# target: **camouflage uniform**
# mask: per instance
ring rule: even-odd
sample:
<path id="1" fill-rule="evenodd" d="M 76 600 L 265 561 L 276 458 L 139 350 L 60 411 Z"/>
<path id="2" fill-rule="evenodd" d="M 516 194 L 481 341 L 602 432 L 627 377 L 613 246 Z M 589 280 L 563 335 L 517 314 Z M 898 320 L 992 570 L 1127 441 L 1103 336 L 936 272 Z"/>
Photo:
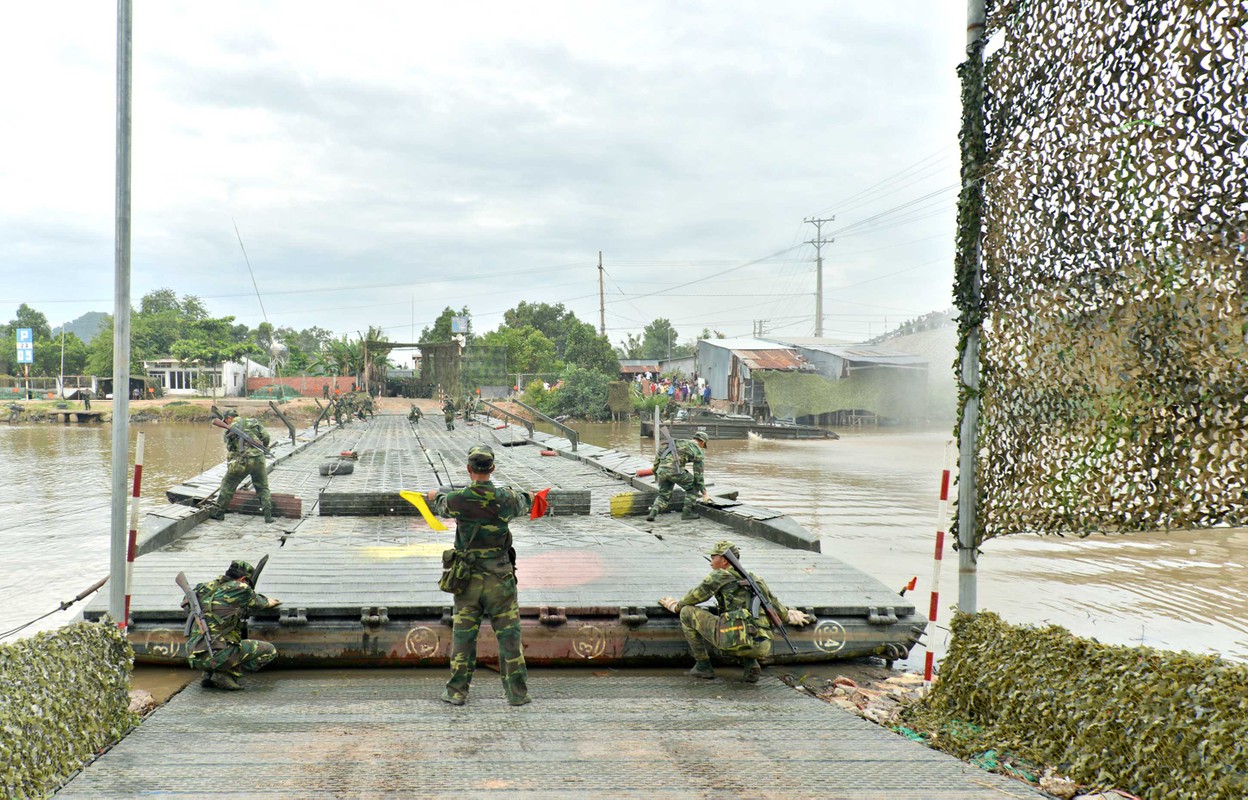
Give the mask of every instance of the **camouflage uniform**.
<path id="1" fill-rule="evenodd" d="M 443 413 L 446 426 L 446 430 L 450 431 L 454 430 L 455 407 L 453 402 L 449 398 L 443 402 Z"/>
<path id="2" fill-rule="evenodd" d="M 757 659 L 766 659 L 771 653 L 773 632 L 770 620 L 759 607 L 746 581 L 733 568 L 712 570 L 700 584 L 676 603 L 682 629 L 692 654 L 699 665 L 710 663 L 707 644 L 726 655 L 742 658 L 746 661 L 747 680 L 751 679 L 748 673 L 758 670 Z M 736 636 L 736 646 L 726 649 L 726 643 L 733 634 L 728 628 L 742 621 L 726 619 L 731 612 L 743 610 L 748 616 L 746 623 L 756 627 L 756 631 L 741 643 L 741 633 Z M 763 579 L 752 572 L 748 573 L 782 619 L 787 618 L 789 611 L 772 593 Z M 721 541 L 711 550 L 711 555 L 718 555 L 728 548 L 736 555 L 739 551 L 730 542 Z M 696 606 L 713 597 L 717 600 L 717 615 Z"/>
<path id="3" fill-rule="evenodd" d="M 264 595 L 256 593 L 247 582 L 238 579 L 252 575 L 253 569 L 247 562 L 235 561 L 227 574 L 196 586 L 194 590 L 199 601 L 211 636 L 212 657 L 208 652 L 203 635 L 196 624 L 190 621 L 187 648 L 189 666 L 206 671 L 205 684 L 211 684 L 221 675 L 227 678 L 214 684 L 226 688 L 237 688 L 237 680 L 245 671 L 256 672 L 276 658 L 276 648 L 269 642 L 243 638 L 243 630 L 247 618 L 251 613 L 277 605 Z"/>
<path id="4" fill-rule="evenodd" d="M 83 401 L 84 405 L 84 410 L 90 410 L 91 406 L 91 401 L 92 395 L 91 391 L 87 389 L 84 389 L 79 392 L 80 397 Z"/>
<path id="5" fill-rule="evenodd" d="M 679 485 L 685 492 L 682 512 L 687 517 L 693 515 L 696 500 L 705 490 L 704 467 L 704 454 L 702 448 L 691 439 L 676 440 L 675 454 L 668 448 L 654 464 L 655 473 L 659 483 L 659 491 L 646 519 L 653 520 L 658 514 L 667 510 L 670 505 L 674 486 Z"/>
<path id="6" fill-rule="evenodd" d="M 267 466 L 263 452 L 228 432 L 224 436 L 228 457 L 227 470 L 220 487 L 215 516 L 219 520 L 227 509 L 239 485 L 249 474 L 267 523 L 273 521 L 271 496 L 267 476 Z M 240 428 L 267 447 L 271 444 L 270 436 L 258 420 L 251 418 L 237 418 L 232 421 L 227 418 L 226 422 Z"/>
<path id="7" fill-rule="evenodd" d="M 408 419 L 418 424 L 423 416 L 422 412 L 416 404 L 412 404 L 410 410 Z"/>
<path id="8" fill-rule="evenodd" d="M 465 488 L 436 494 L 431 508 L 437 515 L 457 519 L 455 549 L 468 561 L 471 577 L 467 588 L 454 595 L 454 612 L 451 657 L 451 677 L 447 684 L 447 698 L 459 705 L 466 698 L 476 664 L 476 642 L 482 617 L 488 617 L 497 639 L 502 682 L 509 704 L 518 705 L 527 702 L 527 672 L 521 644 L 521 632 L 512 542 L 508 522 L 529 510 L 533 502 L 532 493 L 497 486 L 489 480 L 474 482 Z M 478 445 L 470 450 L 470 466 L 493 462 L 492 449 Z"/>

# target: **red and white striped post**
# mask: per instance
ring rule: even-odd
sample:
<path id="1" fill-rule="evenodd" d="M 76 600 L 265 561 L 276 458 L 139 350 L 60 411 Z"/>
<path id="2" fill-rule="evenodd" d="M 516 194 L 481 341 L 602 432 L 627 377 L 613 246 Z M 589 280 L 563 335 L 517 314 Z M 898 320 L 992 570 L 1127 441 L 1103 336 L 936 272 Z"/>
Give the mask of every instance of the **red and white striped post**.
<path id="1" fill-rule="evenodd" d="M 946 442 L 944 468 L 941 474 L 933 575 L 929 608 L 929 639 L 925 658 L 924 679 L 927 683 L 933 680 L 934 652 L 932 643 L 935 637 L 935 625 L 938 616 L 940 575 L 943 556 L 944 542 L 949 514 L 948 498 L 951 480 L 952 442 Z"/>
<path id="2" fill-rule="evenodd" d="M 135 557 L 137 534 L 142 467 L 144 455 L 144 431 L 138 431 L 137 437 L 132 496 L 129 523 L 127 558 L 125 580 L 125 592 L 124 615 L 122 620 L 118 622 L 118 626 L 125 632 L 128 628 L 130 609 L 133 564 Z"/>

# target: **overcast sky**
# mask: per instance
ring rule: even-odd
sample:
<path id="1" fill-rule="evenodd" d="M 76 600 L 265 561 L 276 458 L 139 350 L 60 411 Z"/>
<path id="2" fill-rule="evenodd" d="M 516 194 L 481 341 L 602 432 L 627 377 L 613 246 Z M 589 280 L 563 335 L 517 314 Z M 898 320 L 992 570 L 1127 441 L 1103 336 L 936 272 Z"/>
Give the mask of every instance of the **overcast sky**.
<path id="1" fill-rule="evenodd" d="M 883 3 L 739 2 L 617 2 L 327 3 L 293 2 L 136 2 L 134 27 L 132 299 L 159 287 L 202 297 L 213 316 L 354 334 L 372 325 L 405 342 L 448 306 L 469 306 L 479 333 L 497 326 L 504 311 L 522 300 L 562 303 L 598 327 L 598 251 L 604 252 L 607 333 L 615 343 L 657 317 L 669 317 L 685 338 L 708 327 L 748 336 L 759 319 L 770 333 L 813 335 L 816 273 L 809 217 L 836 217 L 824 227 L 824 335 L 860 341 L 908 318 L 950 306 L 959 106 L 955 68 L 963 53 L 966 5 L 959 0 L 891 0 Z M 47 1 L 6 7 L 0 107 L 0 319 L 9 320 L 23 301 L 45 313 L 53 327 L 92 310 L 113 311 L 116 3 Z M 258 298 L 234 225 L 253 268 Z"/>

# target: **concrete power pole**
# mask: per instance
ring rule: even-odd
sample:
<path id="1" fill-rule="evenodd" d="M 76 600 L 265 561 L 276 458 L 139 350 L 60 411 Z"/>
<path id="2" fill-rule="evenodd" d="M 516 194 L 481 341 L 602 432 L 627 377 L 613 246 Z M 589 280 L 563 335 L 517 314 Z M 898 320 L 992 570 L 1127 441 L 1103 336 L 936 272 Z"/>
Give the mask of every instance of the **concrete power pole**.
<path id="1" fill-rule="evenodd" d="M 605 300 L 604 293 L 603 272 L 602 251 L 599 251 L 598 267 L 599 277 L 600 309 L 600 335 L 605 336 Z"/>
<path id="2" fill-rule="evenodd" d="M 822 235 L 822 225 L 835 220 L 835 216 L 828 218 L 804 218 L 805 223 L 813 224 L 816 228 L 816 235 L 814 239 L 806 242 L 813 245 L 816 249 L 817 280 L 816 289 L 815 320 L 815 337 L 822 337 L 823 333 L 823 265 L 821 252 L 823 245 L 833 243 L 835 239 L 824 239 Z"/>

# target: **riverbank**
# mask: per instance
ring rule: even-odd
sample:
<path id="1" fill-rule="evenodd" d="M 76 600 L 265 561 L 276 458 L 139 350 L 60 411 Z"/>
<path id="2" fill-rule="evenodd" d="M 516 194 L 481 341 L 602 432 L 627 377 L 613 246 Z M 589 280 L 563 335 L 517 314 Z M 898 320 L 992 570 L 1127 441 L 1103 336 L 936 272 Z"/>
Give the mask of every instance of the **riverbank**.
<path id="1" fill-rule="evenodd" d="M 211 409 L 214 405 L 219 409 L 230 407 L 237 408 L 242 415 L 254 417 L 281 426 L 267 400 L 232 397 L 203 398 L 171 396 L 152 400 L 131 400 L 129 405 L 131 423 L 167 422 L 207 423 L 211 418 Z M 63 423 L 55 411 L 83 410 L 82 401 L 34 400 L 13 402 L 7 409 L 19 408 L 15 415 L 9 414 L 9 423 Z M 287 398 L 276 402 L 283 415 L 298 426 L 311 425 L 328 401 L 311 398 Z M 407 398 L 383 397 L 376 400 L 378 413 L 395 413 L 406 412 L 412 403 L 418 404 L 427 415 L 438 408 L 433 400 L 412 400 Z M 92 403 L 91 411 L 101 411 L 97 421 L 107 423 L 112 421 L 112 402 L 107 400 L 97 400 Z"/>

